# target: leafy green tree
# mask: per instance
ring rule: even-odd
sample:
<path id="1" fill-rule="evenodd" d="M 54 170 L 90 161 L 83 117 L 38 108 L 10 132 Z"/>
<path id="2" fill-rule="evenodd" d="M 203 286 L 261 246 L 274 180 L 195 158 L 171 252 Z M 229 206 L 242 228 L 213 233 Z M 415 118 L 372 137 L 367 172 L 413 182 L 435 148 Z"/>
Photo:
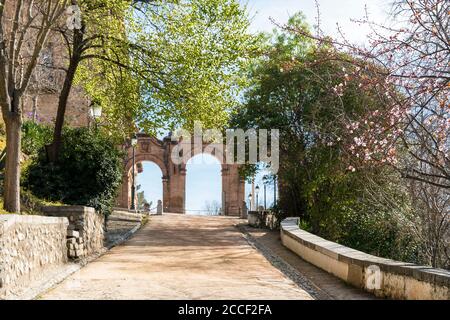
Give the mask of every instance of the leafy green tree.
<path id="1" fill-rule="evenodd" d="M 53 140 L 47 147 L 48 158 L 53 162 L 58 159 L 62 141 L 62 133 L 68 99 L 80 66 L 88 65 L 94 78 L 101 76 L 105 79 L 102 84 L 110 85 L 109 95 L 113 90 L 116 94 L 126 86 L 118 84 L 118 80 L 114 82 L 110 81 L 111 73 L 115 75 L 121 75 L 119 82 L 129 80 L 129 76 L 121 74 L 122 69 L 127 69 L 129 58 L 126 50 L 129 43 L 127 36 L 125 23 L 131 15 L 130 8 L 132 1 L 128 0 L 72 0 L 73 10 L 73 20 L 61 25 L 58 30 L 61 37 L 60 41 L 66 45 L 67 61 L 65 68 L 65 76 L 59 97 Z M 98 65 L 93 66 L 88 61 L 96 58 L 114 63 L 114 67 L 100 69 Z M 126 109 L 127 105 L 123 105 L 121 109 L 125 115 L 122 119 L 127 117 Z M 129 104 L 133 104 L 130 94 L 124 96 L 131 99 Z M 99 100 L 99 93 L 92 98 Z M 100 86 L 99 91 L 105 88 Z M 133 87 L 135 92 L 138 87 Z"/>
<path id="2" fill-rule="evenodd" d="M 245 81 L 240 70 L 257 49 L 258 39 L 248 34 L 249 21 L 245 9 L 237 0 L 191 0 L 163 6 L 157 11 L 147 10 L 145 19 L 152 24 L 145 27 L 151 32 L 139 32 L 137 42 L 146 44 L 158 50 L 161 61 L 144 61 L 144 69 L 157 75 L 159 83 L 144 87 L 144 96 L 146 100 L 146 106 L 139 115 L 139 123 L 147 132 L 159 127 L 171 129 L 178 126 L 192 127 L 194 120 L 202 121 L 205 127 L 221 127 L 227 122 L 229 114 L 236 104 L 236 99 Z M 138 61 L 137 57 L 132 61 Z"/>
<path id="3" fill-rule="evenodd" d="M 68 66 L 65 83 L 60 96 L 53 143 L 48 149 L 51 161 L 57 158 L 68 97 L 74 82 L 81 84 L 92 98 L 104 105 L 107 128 L 111 132 L 123 132 L 123 137 L 135 130 L 135 124 L 149 133 L 154 133 L 158 128 L 172 129 L 176 126 L 189 126 L 196 120 L 203 121 L 206 126 L 223 126 L 227 120 L 243 81 L 239 74 L 243 64 L 255 48 L 256 41 L 247 31 L 249 23 L 245 10 L 236 0 L 145 1 L 117 0 L 79 0 L 74 2 L 81 8 L 81 26 L 72 30 L 65 29 L 61 32 L 68 45 Z"/>
<path id="4" fill-rule="evenodd" d="M 0 0 L 0 105 L 6 131 L 6 150 L 4 192 L 4 209 L 9 212 L 20 213 L 20 157 L 22 121 L 22 106 L 21 101 L 27 89 L 41 53 L 50 32 L 59 22 L 65 11 L 68 0 L 45 0 L 27 1 L 23 0 L 11 1 Z"/>
<path id="5" fill-rule="evenodd" d="M 301 15 L 296 15 L 288 22 L 288 28 L 303 29 L 303 33 L 276 32 L 268 39 L 265 55 L 256 61 L 250 70 L 250 77 L 255 80 L 244 96 L 244 103 L 232 120 L 233 126 L 243 128 L 280 129 L 280 167 L 278 174 L 280 196 L 278 205 L 281 215 L 301 216 L 303 226 L 312 232 L 332 240 L 387 257 L 399 257 L 401 252 L 408 253 L 406 259 L 412 260 L 415 256 L 414 250 L 409 251 L 410 240 L 397 221 L 397 215 L 408 212 L 408 198 L 403 189 L 395 187 L 396 175 L 388 171 L 368 169 L 357 173 L 346 162 L 337 138 L 342 136 L 349 130 L 339 118 L 356 118 L 365 110 L 378 108 L 374 93 L 360 89 L 358 83 L 349 81 L 343 71 L 355 67 L 350 62 L 352 58 L 341 53 L 341 59 L 332 60 L 326 59 L 332 47 L 315 47 L 306 35 L 309 31 Z M 339 88 L 341 83 L 346 83 L 346 90 L 333 94 L 332 88 Z M 363 233 L 366 228 L 372 228 L 371 232 Z M 386 198 L 383 190 L 389 191 Z M 373 188 L 369 193 L 368 184 Z"/>

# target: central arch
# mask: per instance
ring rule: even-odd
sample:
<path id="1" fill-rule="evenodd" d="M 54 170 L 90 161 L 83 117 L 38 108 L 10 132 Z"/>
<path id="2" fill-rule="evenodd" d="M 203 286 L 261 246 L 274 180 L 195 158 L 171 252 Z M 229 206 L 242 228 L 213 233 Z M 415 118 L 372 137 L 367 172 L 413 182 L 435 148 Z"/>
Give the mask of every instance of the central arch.
<path id="1" fill-rule="evenodd" d="M 145 134 L 138 134 L 137 137 L 138 142 L 135 148 L 135 164 L 145 161 L 151 161 L 158 165 L 161 170 L 163 176 L 162 180 L 163 184 L 163 211 L 173 213 L 185 213 L 186 209 L 185 205 L 186 195 L 186 164 L 173 164 L 171 157 L 173 149 L 177 147 L 180 142 L 174 141 L 169 137 L 164 138 L 162 141 L 154 137 L 149 136 Z M 221 154 L 213 153 L 211 155 L 216 157 L 221 164 L 222 182 L 222 213 L 225 215 L 240 216 L 243 210 L 245 195 L 245 183 L 239 174 L 239 165 L 222 163 Z M 117 201 L 117 205 L 123 208 L 130 208 L 131 202 L 131 192 L 132 184 L 133 148 L 129 145 L 125 145 L 124 149 L 127 155 L 124 164 L 125 168 L 123 178 L 122 186 Z M 205 145 L 201 150 L 197 151 L 193 149 L 192 156 L 205 152 Z"/>
<path id="2" fill-rule="evenodd" d="M 186 199 L 185 208 L 186 214 L 205 215 L 219 215 L 223 206 L 222 191 L 222 168 L 220 163 L 217 158 L 209 154 L 202 153 L 194 156 L 186 163 Z"/>

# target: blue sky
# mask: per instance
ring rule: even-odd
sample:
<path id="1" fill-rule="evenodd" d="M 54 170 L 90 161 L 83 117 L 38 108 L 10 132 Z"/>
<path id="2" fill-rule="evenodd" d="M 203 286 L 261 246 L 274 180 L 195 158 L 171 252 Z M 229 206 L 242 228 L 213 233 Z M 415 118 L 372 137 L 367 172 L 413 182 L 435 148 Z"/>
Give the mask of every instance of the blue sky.
<path id="1" fill-rule="evenodd" d="M 369 32 L 369 28 L 351 22 L 351 19 L 360 19 L 364 17 L 365 13 L 365 8 L 367 5 L 367 10 L 371 19 L 381 23 L 385 23 L 386 19 L 392 0 L 317 0 L 320 9 L 321 23 L 321 28 L 326 34 L 335 35 L 337 30 L 337 23 L 351 41 L 364 42 L 366 36 Z M 304 13 L 310 26 L 316 25 L 317 10 L 315 4 L 315 0 L 248 0 L 239 0 L 243 4 L 248 3 L 248 9 L 250 17 L 252 20 L 251 31 L 256 32 L 262 31 L 269 32 L 275 27 L 271 22 L 270 18 L 281 24 L 285 23 L 291 15 L 299 11 Z"/>
<path id="2" fill-rule="evenodd" d="M 318 0 L 321 16 L 321 29 L 327 34 L 336 35 L 338 23 L 342 30 L 351 41 L 363 43 L 370 30 L 355 23 L 350 20 L 364 18 L 366 6 L 372 20 L 382 23 L 387 23 L 387 14 L 391 0 Z M 259 32 L 270 32 L 275 26 L 271 23 L 270 17 L 280 24 L 285 23 L 292 14 L 301 11 L 305 14 L 308 22 L 312 26 L 316 24 L 317 9 L 314 0 L 251 0 L 247 1 L 241 0 L 243 4 L 248 3 L 247 7 L 252 21 L 250 30 L 254 33 Z M 221 165 L 210 157 L 203 158 L 207 164 L 195 164 L 191 162 L 187 164 L 186 191 L 186 208 L 194 213 L 198 210 L 203 210 L 206 202 L 216 201 L 221 202 Z M 140 184 L 148 201 L 153 201 L 154 207 L 158 199 L 162 199 L 162 174 L 158 166 L 150 162 L 143 162 L 144 172 L 138 175 L 137 184 Z M 263 202 L 262 179 L 264 172 L 257 176 L 255 181 L 261 188 L 259 199 L 261 206 Z M 270 205 L 273 201 L 273 186 L 269 185 L 267 189 L 267 204 Z M 246 188 L 246 202 L 252 186 L 247 183 Z M 202 156 L 196 158 L 197 162 L 202 162 Z"/>
<path id="3" fill-rule="evenodd" d="M 196 214 L 202 214 L 198 210 L 204 210 L 206 201 L 210 202 L 215 201 L 221 203 L 222 186 L 221 181 L 221 166 L 218 160 L 210 155 L 197 155 L 189 160 L 186 167 L 187 174 L 186 175 L 186 207 L 187 213 Z"/>

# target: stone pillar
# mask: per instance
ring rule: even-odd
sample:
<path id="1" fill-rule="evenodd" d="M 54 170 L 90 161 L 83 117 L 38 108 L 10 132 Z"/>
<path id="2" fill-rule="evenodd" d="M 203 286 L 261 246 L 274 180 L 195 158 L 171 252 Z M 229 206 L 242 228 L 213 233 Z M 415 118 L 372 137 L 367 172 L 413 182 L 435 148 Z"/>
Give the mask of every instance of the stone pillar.
<path id="1" fill-rule="evenodd" d="M 162 201 L 160 200 L 158 200 L 157 205 L 157 215 L 162 215 L 163 211 Z"/>
<path id="2" fill-rule="evenodd" d="M 185 213 L 185 189 L 186 171 L 184 165 L 173 165 L 171 171 L 170 169 L 171 174 L 169 182 L 169 191 L 168 189 L 169 194 L 168 199 L 169 197 L 169 204 L 167 209 L 165 209 L 166 212 L 175 213 Z"/>
<path id="3" fill-rule="evenodd" d="M 222 187 L 225 194 L 225 215 L 232 216 L 241 216 L 242 212 L 242 204 L 245 199 L 245 184 L 239 174 L 239 165 L 224 165 L 222 171 Z"/>
<path id="4" fill-rule="evenodd" d="M 162 180 L 163 188 L 163 211 L 166 212 L 171 212 L 169 211 L 170 205 L 170 182 L 168 178 L 169 177 L 163 176 Z"/>
<path id="5" fill-rule="evenodd" d="M 128 209 L 130 208 L 131 200 L 131 182 L 130 177 L 127 172 L 125 172 L 122 177 L 122 182 L 117 199 L 116 200 L 116 206 L 124 209 Z"/>
<path id="6" fill-rule="evenodd" d="M 246 219 L 248 215 L 248 211 L 247 206 L 245 201 L 242 202 L 241 213 L 240 218 L 245 219 Z"/>

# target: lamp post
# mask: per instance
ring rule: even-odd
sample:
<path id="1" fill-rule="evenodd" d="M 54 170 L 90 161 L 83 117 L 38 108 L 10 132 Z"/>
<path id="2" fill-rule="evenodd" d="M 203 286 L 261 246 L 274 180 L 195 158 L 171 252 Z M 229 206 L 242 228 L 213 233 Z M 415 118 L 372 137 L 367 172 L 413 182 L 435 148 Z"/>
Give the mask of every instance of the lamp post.
<path id="1" fill-rule="evenodd" d="M 266 184 L 264 184 L 264 210 L 267 210 L 266 201 Z"/>
<path id="2" fill-rule="evenodd" d="M 264 193 L 264 210 L 267 210 L 266 199 L 266 189 L 268 181 L 268 177 L 266 176 L 263 177 Z"/>
<path id="3" fill-rule="evenodd" d="M 249 200 L 249 206 L 251 212 L 252 210 L 252 195 L 251 192 L 248 196 Z"/>
<path id="4" fill-rule="evenodd" d="M 259 198 L 258 196 L 260 188 L 258 184 L 255 189 L 256 199 L 256 211 L 259 211 Z"/>
<path id="5" fill-rule="evenodd" d="M 102 113 L 102 107 L 98 102 L 94 101 L 93 101 L 90 106 L 89 110 L 89 114 L 92 119 L 93 119 L 95 124 L 95 128 L 97 129 L 97 119 L 99 119 L 101 117 Z"/>
<path id="6" fill-rule="evenodd" d="M 274 180 L 274 206 L 276 206 L 277 198 L 277 190 L 276 192 L 277 186 L 277 179 L 275 175 Z"/>
<path id="7" fill-rule="evenodd" d="M 136 135 L 134 135 L 132 139 L 131 137 L 132 155 L 132 181 L 131 198 L 132 196 L 131 203 L 131 210 L 135 210 L 136 209 L 135 198 L 136 185 L 134 184 L 136 183 L 135 178 L 135 148 L 137 144 L 138 141 Z"/>

